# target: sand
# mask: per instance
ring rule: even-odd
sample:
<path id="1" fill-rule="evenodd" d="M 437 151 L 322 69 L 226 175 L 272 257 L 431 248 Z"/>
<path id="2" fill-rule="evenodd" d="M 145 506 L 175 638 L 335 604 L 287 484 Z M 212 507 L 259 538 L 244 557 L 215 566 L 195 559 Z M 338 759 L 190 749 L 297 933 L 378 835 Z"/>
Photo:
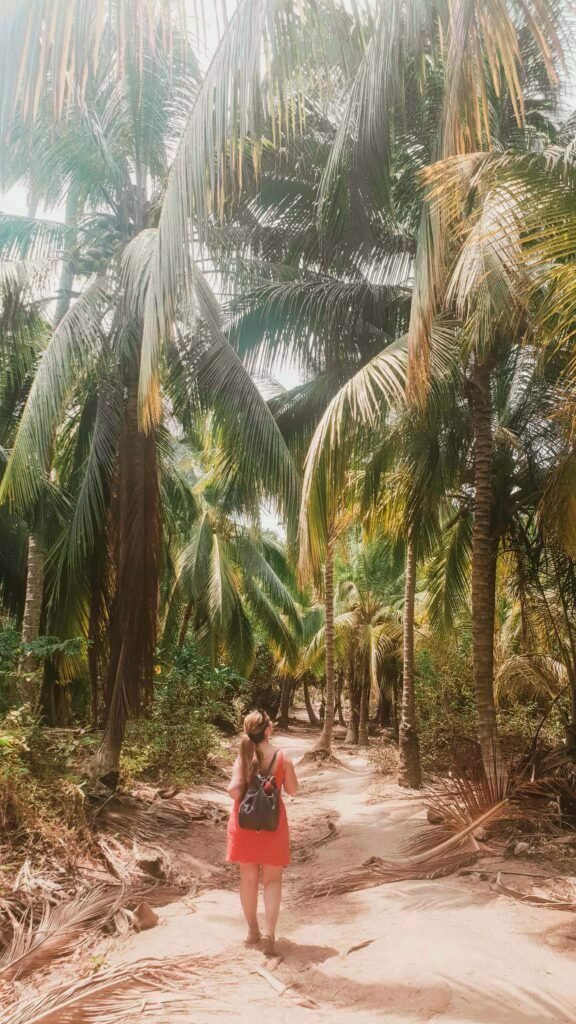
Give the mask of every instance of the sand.
<path id="1" fill-rule="evenodd" d="M 301 793 L 287 806 L 294 836 L 299 837 L 300 859 L 286 874 L 286 900 L 278 930 L 281 962 L 266 962 L 262 953 L 242 948 L 245 929 L 236 892 L 218 888 L 160 910 L 158 927 L 105 945 L 99 952 L 108 964 L 197 952 L 214 959 L 190 995 L 190 1023 L 260 1021 L 293 1024 L 314 1019 L 329 1024 L 413 1024 L 430 1021 L 440 1024 L 537 1024 L 576 1021 L 576 920 L 568 913 L 528 906 L 496 893 L 479 875 L 456 875 L 439 880 L 396 883 L 302 904 L 294 900 L 301 885 L 321 876 L 356 865 L 372 855 L 389 856 L 404 833 L 423 813 L 420 797 L 377 775 L 365 757 L 337 748 L 342 767 L 301 766 Z M 277 737 L 276 741 L 298 761 L 311 744 L 310 734 L 302 730 Z M 326 835 L 328 820 L 336 820 L 335 838 L 304 851 L 302 844 Z M 205 795 L 226 805 L 226 794 L 210 789 Z M 298 1003 L 308 999 L 317 1005 L 312 1010 Z"/>

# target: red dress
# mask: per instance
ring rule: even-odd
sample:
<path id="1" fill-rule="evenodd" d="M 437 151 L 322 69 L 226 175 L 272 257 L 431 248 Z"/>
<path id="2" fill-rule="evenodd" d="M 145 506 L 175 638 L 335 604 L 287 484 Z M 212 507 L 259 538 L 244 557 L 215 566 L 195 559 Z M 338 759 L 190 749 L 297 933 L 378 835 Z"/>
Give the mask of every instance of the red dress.
<path id="1" fill-rule="evenodd" d="M 279 821 L 277 829 L 273 831 L 257 831 L 241 828 L 237 819 L 241 800 L 235 800 L 228 823 L 227 838 L 227 855 L 225 859 L 229 862 L 265 864 L 275 866 L 288 866 L 290 862 L 290 844 L 289 829 L 285 805 L 280 795 L 279 800 Z M 284 779 L 284 759 L 283 752 L 279 750 L 274 767 L 273 773 L 280 793 Z"/>

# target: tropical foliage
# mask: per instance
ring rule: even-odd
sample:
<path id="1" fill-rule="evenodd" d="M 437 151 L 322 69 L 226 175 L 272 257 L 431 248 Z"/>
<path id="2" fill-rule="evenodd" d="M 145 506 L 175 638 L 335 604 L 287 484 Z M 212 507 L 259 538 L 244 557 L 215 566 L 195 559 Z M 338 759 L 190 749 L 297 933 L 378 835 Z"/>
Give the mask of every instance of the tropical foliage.
<path id="1" fill-rule="evenodd" d="M 470 682 L 461 726 L 477 735 L 487 771 L 499 763 L 503 715 L 510 702 L 525 702 L 540 734 L 542 715 L 563 724 L 565 749 L 576 749 L 574 381 L 575 120 L 561 106 L 561 77 L 571 38 L 561 5 L 542 0 L 527 4 L 312 0 L 239 0 L 229 18 L 199 34 L 219 36 L 207 67 L 197 41 L 204 5 L 191 5 L 192 32 L 179 3 L 23 1 L 2 17 L 2 188 L 27 192 L 28 216 L 0 215 L 0 596 L 7 629 L 20 638 L 20 652 L 3 675 L 3 706 L 25 701 L 51 726 L 83 716 L 71 708 L 72 683 L 90 697 L 92 727 L 100 737 L 95 774 L 114 786 L 128 722 L 139 716 L 162 736 L 160 761 L 168 755 L 167 721 L 173 718 L 199 764 L 206 749 L 185 732 L 194 715 L 209 747 L 215 723 L 225 727 L 266 651 L 275 705 L 285 721 L 300 686 L 313 720 L 310 684 L 322 686 L 324 719 L 317 747 L 330 751 L 337 714 L 352 743 L 368 744 L 370 724 L 389 727 L 400 743 L 400 783 L 421 785 L 419 730 L 430 720 L 430 685 L 445 693 L 440 637 L 466 666 Z M 288 389 L 275 379 L 290 366 L 300 381 Z"/>

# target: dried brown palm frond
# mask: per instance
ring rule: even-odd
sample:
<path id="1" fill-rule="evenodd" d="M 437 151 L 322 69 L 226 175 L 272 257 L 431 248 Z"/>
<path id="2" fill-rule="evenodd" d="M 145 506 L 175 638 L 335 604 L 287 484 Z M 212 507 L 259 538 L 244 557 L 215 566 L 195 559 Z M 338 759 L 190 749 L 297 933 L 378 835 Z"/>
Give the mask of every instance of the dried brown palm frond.
<path id="1" fill-rule="evenodd" d="M 201 956 L 187 956 L 159 960 L 149 959 L 108 969 L 76 982 L 56 986 L 12 1009 L 10 1014 L 0 1018 L 0 1024 L 131 1024 L 137 1019 L 151 1024 L 171 1024 L 181 1014 L 190 1014 L 190 991 L 191 979 L 202 971 L 219 965 L 215 959 Z M 151 998 L 154 994 L 159 998 L 155 1001 Z"/>
<path id="2" fill-rule="evenodd" d="M 431 858 L 428 862 L 415 864 L 409 858 L 388 861 L 378 857 L 371 857 L 360 865 L 345 872 L 328 876 L 318 883 L 309 885 L 297 895 L 296 902 L 306 902 L 311 899 L 343 894 L 392 882 L 443 877 L 470 863 L 477 857 L 479 848 L 477 843 L 472 837 L 457 850 L 452 851 L 436 861 Z"/>
<path id="3" fill-rule="evenodd" d="M 15 980 L 47 966 L 54 961 L 71 953 L 88 931 L 101 926 L 115 914 L 124 899 L 124 890 L 118 886 L 101 885 L 88 890 L 75 898 L 56 905 L 45 903 L 39 919 L 31 907 L 15 926 L 12 939 L 0 957 L 0 983 Z"/>
<path id="4" fill-rule="evenodd" d="M 216 823 L 227 819 L 227 814 L 216 804 L 195 798 L 188 794 L 178 794 L 169 799 L 163 800 L 143 801 L 138 795 L 132 796 L 121 794 L 108 801 L 97 815 L 95 823 L 98 832 L 120 833 L 123 837 L 143 843 L 153 844 L 170 835 L 189 832 L 192 824 L 200 820 L 209 820 Z"/>
<path id="5" fill-rule="evenodd" d="M 537 884 L 535 879 L 531 880 L 527 890 L 518 889 L 508 885 L 502 881 L 502 872 L 498 872 L 496 886 L 499 892 L 521 902 L 552 909 L 574 912 L 576 911 L 576 879 L 559 877 L 542 879 Z"/>
<path id="6" fill-rule="evenodd" d="M 359 866 L 306 887 L 298 898 L 306 899 L 354 890 L 395 881 L 432 878 L 448 874 L 477 858 L 480 848 L 474 836 L 477 829 L 488 827 L 505 818 L 515 817 L 518 813 L 513 800 L 516 789 L 520 784 L 513 774 L 495 763 L 490 774 L 485 771 L 480 753 L 467 764 L 466 772 L 458 770 L 451 778 L 438 780 L 434 794 L 427 802 L 428 809 L 432 810 L 441 824 L 423 827 L 407 837 L 400 847 L 400 855 L 391 859 L 371 858 Z"/>

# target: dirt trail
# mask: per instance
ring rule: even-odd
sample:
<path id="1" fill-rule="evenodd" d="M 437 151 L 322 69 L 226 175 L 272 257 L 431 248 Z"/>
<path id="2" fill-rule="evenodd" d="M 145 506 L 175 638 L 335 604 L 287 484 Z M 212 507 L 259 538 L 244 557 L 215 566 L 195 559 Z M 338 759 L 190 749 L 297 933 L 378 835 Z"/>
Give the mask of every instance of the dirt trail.
<path id="1" fill-rule="evenodd" d="M 419 800 L 374 773 L 364 758 L 338 748 L 343 767 L 300 768 L 301 791 L 288 808 L 294 839 L 325 834 L 327 817 L 337 819 L 336 837 L 315 847 L 287 872 L 287 901 L 281 916 L 278 947 L 283 958 L 269 977 L 256 971 L 267 964 L 260 952 L 243 950 L 244 928 L 236 892 L 219 889 L 206 891 L 196 899 L 163 908 L 159 927 L 101 949 L 109 964 L 192 952 L 214 957 L 215 966 L 223 956 L 226 964 L 206 973 L 190 1006 L 190 1022 L 253 1022 L 261 1015 L 274 1024 L 298 1024 L 315 1018 L 327 1024 L 373 1024 L 384 1021 L 394 1024 L 434 1021 L 438 1024 L 534 1024 L 576 1022 L 576 923 L 570 914 L 522 905 L 496 894 L 476 876 L 454 876 L 433 881 L 399 883 L 301 904 L 291 901 L 301 884 L 359 863 L 373 855 L 388 856 L 413 821 L 423 815 Z M 293 732 L 276 739 L 297 761 L 311 743 L 309 733 Z M 281 994 L 270 985 L 270 978 L 315 1001 L 320 1009 L 304 1009 L 289 992 Z M 210 789 L 205 795 L 226 804 L 227 796 Z"/>

